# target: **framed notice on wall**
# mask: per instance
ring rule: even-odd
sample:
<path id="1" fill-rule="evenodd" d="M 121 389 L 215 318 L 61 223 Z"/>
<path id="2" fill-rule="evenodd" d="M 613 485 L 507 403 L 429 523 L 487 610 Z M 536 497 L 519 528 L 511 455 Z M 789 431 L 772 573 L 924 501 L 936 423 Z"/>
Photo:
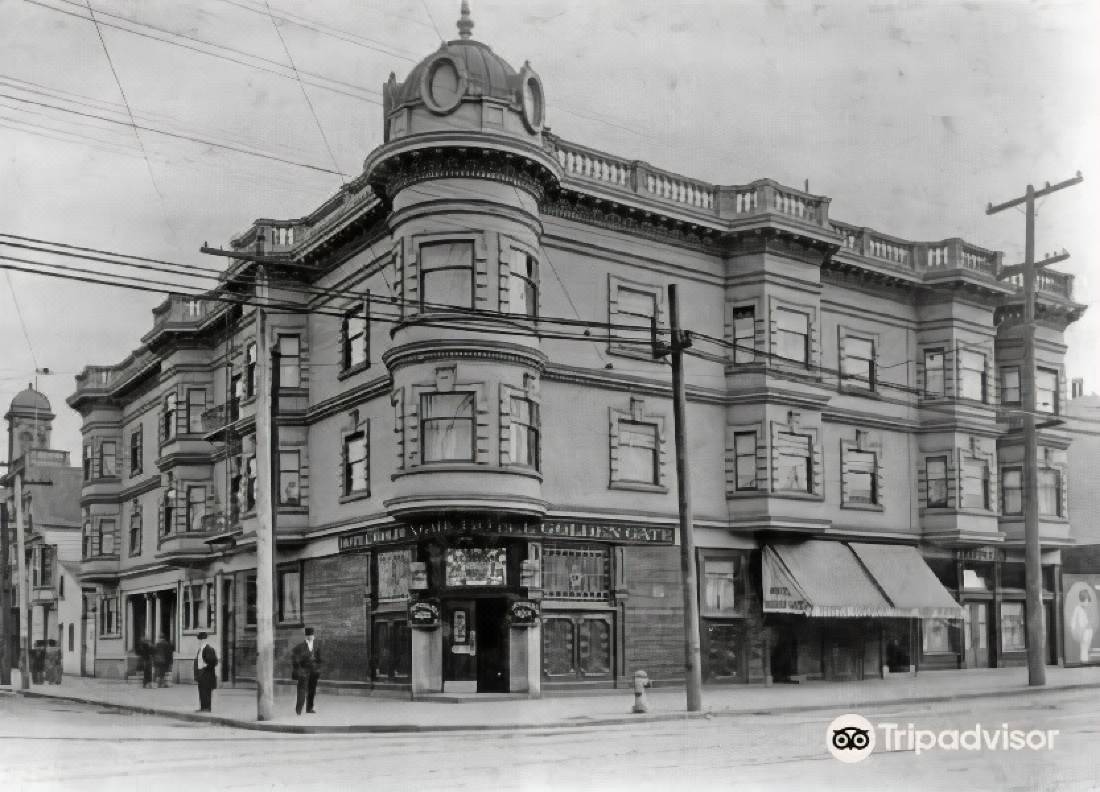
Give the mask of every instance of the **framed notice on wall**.
<path id="1" fill-rule="evenodd" d="M 506 584 L 506 552 L 504 548 L 450 548 L 446 555 L 446 585 L 451 586 L 502 586 Z"/>

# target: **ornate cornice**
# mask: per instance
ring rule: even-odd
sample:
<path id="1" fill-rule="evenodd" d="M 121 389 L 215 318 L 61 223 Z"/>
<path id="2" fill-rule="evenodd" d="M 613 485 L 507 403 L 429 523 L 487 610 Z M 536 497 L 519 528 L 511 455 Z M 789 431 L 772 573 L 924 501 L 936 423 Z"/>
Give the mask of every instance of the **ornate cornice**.
<path id="1" fill-rule="evenodd" d="M 370 178 L 377 191 L 391 198 L 401 191 L 422 182 L 447 178 L 470 178 L 490 180 L 528 192 L 541 204 L 546 199 L 547 191 L 556 179 L 541 165 L 514 153 L 473 146 L 422 149 L 395 154 L 378 163 Z"/>
<path id="2" fill-rule="evenodd" d="M 687 223 L 671 217 L 575 192 L 562 190 L 549 197 L 540 207 L 543 214 L 578 223 L 600 227 L 613 231 L 672 244 L 711 254 L 716 253 L 715 241 L 719 232 L 714 229 Z"/>
<path id="3" fill-rule="evenodd" d="M 466 341 L 432 340 L 396 345 L 385 352 L 381 358 L 391 372 L 401 366 L 433 361 L 468 360 L 490 361 L 533 368 L 540 372 L 545 368 L 548 358 L 541 350 L 509 343 L 472 339 Z M 402 326 L 398 325 L 394 331 L 399 331 Z"/>

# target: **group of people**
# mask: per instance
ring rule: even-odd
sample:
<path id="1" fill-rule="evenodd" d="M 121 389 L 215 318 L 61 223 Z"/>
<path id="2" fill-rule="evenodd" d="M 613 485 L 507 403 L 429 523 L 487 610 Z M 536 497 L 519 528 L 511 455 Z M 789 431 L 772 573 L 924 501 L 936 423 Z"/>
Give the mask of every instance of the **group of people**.
<path id="1" fill-rule="evenodd" d="M 62 650 L 57 640 L 49 639 L 48 641 L 37 640 L 30 651 L 31 680 L 35 684 L 62 684 Z"/>
<path id="2" fill-rule="evenodd" d="M 322 664 L 322 656 L 320 647 L 315 639 L 315 630 L 308 626 L 304 632 L 304 640 L 293 647 L 291 655 L 292 667 L 292 677 L 297 683 L 296 706 L 296 714 L 301 715 L 304 707 L 307 714 L 315 714 L 314 701 Z M 212 691 L 217 687 L 216 668 L 219 662 L 215 649 L 207 643 L 208 636 L 206 632 L 199 632 L 197 636 L 199 644 L 193 663 L 194 677 L 198 686 L 199 700 L 199 712 L 211 712 Z"/>
<path id="3" fill-rule="evenodd" d="M 144 638 L 139 639 L 137 650 L 140 667 L 143 677 L 143 688 L 151 688 L 155 672 L 157 687 L 167 687 L 166 676 L 173 665 L 174 646 L 163 633 L 154 645 Z"/>

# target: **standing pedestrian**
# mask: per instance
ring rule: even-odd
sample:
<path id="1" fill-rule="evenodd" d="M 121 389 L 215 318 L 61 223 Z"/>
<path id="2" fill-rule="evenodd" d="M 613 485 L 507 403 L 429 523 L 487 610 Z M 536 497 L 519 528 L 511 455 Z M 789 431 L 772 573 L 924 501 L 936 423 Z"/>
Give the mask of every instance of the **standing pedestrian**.
<path id="1" fill-rule="evenodd" d="M 166 634 L 162 633 L 159 638 L 154 648 L 154 664 L 156 673 L 157 687 L 162 688 L 167 686 L 165 679 L 166 675 L 171 667 L 173 662 L 174 648 L 172 644 L 168 639 Z"/>
<path id="2" fill-rule="evenodd" d="M 194 660 L 194 676 L 198 685 L 200 706 L 198 712 L 211 712 L 211 694 L 216 685 L 216 675 L 215 671 L 218 661 L 215 651 L 207 642 L 208 636 L 206 632 L 199 632 L 197 636 L 200 644 Z"/>
<path id="3" fill-rule="evenodd" d="M 307 714 L 315 714 L 314 703 L 317 684 L 319 677 L 322 660 L 320 648 L 315 641 L 313 628 L 307 627 L 305 631 L 305 640 L 294 647 L 292 651 L 292 676 L 297 682 L 296 712 L 299 716 L 305 703 Z"/>
<path id="4" fill-rule="evenodd" d="M 48 639 L 45 651 L 45 678 L 47 683 L 52 684 L 61 684 L 62 680 L 62 651 L 56 639 Z"/>
<path id="5" fill-rule="evenodd" d="M 143 636 L 138 639 L 136 650 L 139 657 L 139 664 L 142 672 L 143 688 L 150 688 L 152 684 L 152 658 L 153 652 L 151 644 L 146 637 Z"/>

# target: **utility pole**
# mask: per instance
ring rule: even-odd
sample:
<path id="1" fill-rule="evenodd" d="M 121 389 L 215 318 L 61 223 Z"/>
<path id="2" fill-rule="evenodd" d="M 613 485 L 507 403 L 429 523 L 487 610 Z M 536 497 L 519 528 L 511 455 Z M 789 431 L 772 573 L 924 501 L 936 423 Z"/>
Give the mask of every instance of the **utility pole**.
<path id="1" fill-rule="evenodd" d="M 14 479 L 14 490 L 17 537 L 17 556 L 19 583 L 19 603 L 21 632 L 23 637 L 20 655 L 21 677 L 21 690 L 28 690 L 30 686 L 31 669 L 30 658 L 31 629 L 30 618 L 30 595 L 27 576 L 26 563 L 23 497 L 23 470 L 17 470 Z"/>
<path id="2" fill-rule="evenodd" d="M 985 213 L 991 215 L 1024 203 L 1025 209 L 1025 261 L 1021 264 L 1004 268 L 997 278 L 1004 279 L 1021 273 L 1023 277 L 1023 305 L 1024 361 L 1021 379 L 1025 453 L 1023 482 L 1026 604 L 1026 642 L 1029 686 L 1041 686 L 1046 684 L 1044 615 L 1042 599 L 1041 551 L 1039 530 L 1038 477 L 1037 443 L 1035 414 L 1037 407 L 1036 393 L 1035 328 L 1036 275 L 1041 268 L 1068 258 L 1068 253 L 1035 262 L 1035 200 L 1081 182 L 1082 177 L 1079 171 L 1075 178 L 1052 185 L 1048 182 L 1042 189 L 1036 191 L 1032 184 L 1027 185 L 1025 195 L 996 206 L 989 204 Z"/>
<path id="3" fill-rule="evenodd" d="M 11 651 L 9 645 L 11 608 L 10 597 L 11 580 L 10 571 L 10 535 L 6 502 L 0 500 L 0 686 L 11 686 Z"/>
<path id="4" fill-rule="evenodd" d="M 655 316 L 651 326 L 655 358 L 670 355 L 673 385 L 673 408 L 680 533 L 680 555 L 684 610 L 685 650 L 685 667 L 687 712 L 699 711 L 702 706 L 701 656 L 698 594 L 691 495 L 687 455 L 685 407 L 686 398 L 683 371 L 683 350 L 692 346 L 691 334 L 680 330 L 677 286 L 671 283 L 668 288 L 671 339 L 668 345 L 658 341 Z"/>
<path id="5" fill-rule="evenodd" d="M 260 722 L 274 719 L 274 643 L 275 523 L 276 507 L 273 469 L 275 417 L 277 412 L 279 368 L 277 364 L 277 346 L 270 351 L 265 306 L 269 300 L 270 288 L 266 268 L 261 265 L 257 270 L 257 296 L 256 327 L 257 361 L 260 371 L 257 384 L 256 441 L 256 500 L 257 522 L 256 547 L 257 575 L 257 653 L 256 670 L 257 692 L 257 718 Z M 263 228 L 258 231 L 257 256 L 263 256 Z"/>

